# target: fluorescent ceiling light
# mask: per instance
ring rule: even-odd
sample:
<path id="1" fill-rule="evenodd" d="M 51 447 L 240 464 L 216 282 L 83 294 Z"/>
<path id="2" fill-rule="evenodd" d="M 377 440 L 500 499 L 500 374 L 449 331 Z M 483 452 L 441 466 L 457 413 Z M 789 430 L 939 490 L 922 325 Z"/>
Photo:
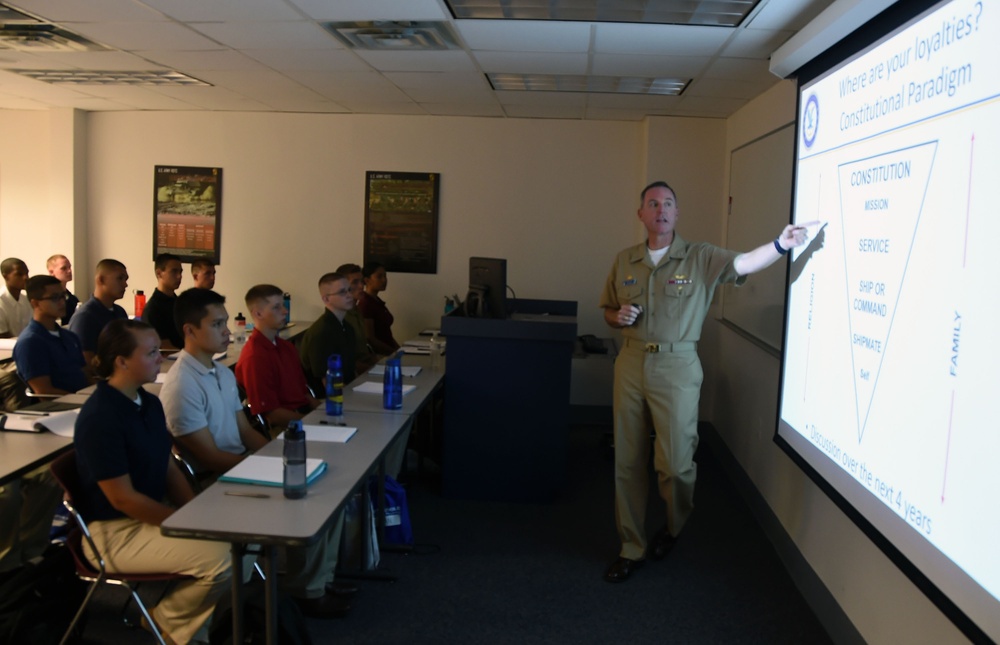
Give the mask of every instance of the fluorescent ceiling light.
<path id="1" fill-rule="evenodd" d="M 490 82 L 495 90 L 573 92 L 598 93 L 636 94 L 675 96 L 681 94 L 691 79 L 638 77 L 528 74 L 492 73 L 487 75 Z"/>
<path id="2" fill-rule="evenodd" d="M 145 86 L 210 86 L 210 84 L 200 80 L 175 71 L 109 71 L 8 69 L 8 71 L 51 84 L 70 85 L 122 85 Z"/>
<path id="3" fill-rule="evenodd" d="M 611 22 L 721 26 L 733 27 L 739 25 L 757 4 L 758 0 L 513 0 L 445 0 L 456 19 L 506 19 Z"/>

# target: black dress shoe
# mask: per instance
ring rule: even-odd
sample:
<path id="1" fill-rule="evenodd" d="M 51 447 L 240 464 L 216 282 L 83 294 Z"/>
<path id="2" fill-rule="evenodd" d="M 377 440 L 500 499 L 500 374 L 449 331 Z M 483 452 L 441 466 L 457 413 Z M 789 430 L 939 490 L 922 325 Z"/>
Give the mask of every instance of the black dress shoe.
<path id="1" fill-rule="evenodd" d="M 616 583 L 623 582 L 627 580 L 631 574 L 642 566 L 644 562 L 643 560 L 633 560 L 622 557 L 620 557 L 610 565 L 604 574 L 604 578 L 607 582 Z"/>
<path id="2" fill-rule="evenodd" d="M 327 593 L 320 597 L 307 599 L 295 598 L 294 600 L 301 610 L 304 616 L 311 618 L 324 619 L 340 618 L 346 616 L 350 608 L 350 601 L 349 597 Z"/>
<path id="3" fill-rule="evenodd" d="M 649 552 L 649 557 L 654 560 L 661 560 L 667 556 L 674 546 L 676 542 L 676 538 L 669 533 L 667 527 L 663 527 L 656 534 L 653 539 Z"/>
<path id="4" fill-rule="evenodd" d="M 345 582 L 341 582 L 337 581 L 326 586 L 327 593 L 343 596 L 351 596 L 355 594 L 359 591 L 359 587 L 357 585 Z"/>

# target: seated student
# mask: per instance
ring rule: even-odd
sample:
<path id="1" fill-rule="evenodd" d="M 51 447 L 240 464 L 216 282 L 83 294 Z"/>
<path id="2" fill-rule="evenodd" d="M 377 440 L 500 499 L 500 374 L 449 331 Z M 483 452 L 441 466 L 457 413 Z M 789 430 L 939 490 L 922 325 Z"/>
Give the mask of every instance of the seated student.
<path id="1" fill-rule="evenodd" d="M 355 306 L 346 313 L 345 320 L 354 330 L 356 351 L 355 368 L 357 375 L 366 372 L 378 362 L 379 358 L 368 343 L 366 330 L 362 316 L 357 304 L 364 289 L 364 283 L 361 267 L 356 264 L 349 263 L 341 266 L 335 271 L 348 279 L 352 297 L 354 298 Z"/>
<path id="2" fill-rule="evenodd" d="M 51 256 L 46 263 L 46 267 L 49 274 L 57 278 L 62 284 L 66 294 L 66 312 L 60 322 L 63 325 L 67 325 L 79 304 L 79 298 L 68 289 L 68 283 L 73 280 L 72 267 L 71 263 L 65 255 L 57 254 Z"/>
<path id="3" fill-rule="evenodd" d="M 154 262 L 157 287 L 144 308 L 142 315 L 142 320 L 150 324 L 156 329 L 162 340 L 162 349 L 182 349 L 184 342 L 183 338 L 176 326 L 173 313 L 177 290 L 181 284 L 183 269 L 179 258 L 175 255 L 167 253 L 162 253 L 155 258 Z"/>
<path id="4" fill-rule="evenodd" d="M 362 271 L 364 282 L 364 289 L 357 303 L 364 320 L 368 341 L 376 352 L 383 355 L 389 355 L 398 350 L 400 346 L 393 336 L 391 329 L 394 319 L 384 302 L 378 295 L 387 288 L 388 282 L 385 266 L 378 262 L 371 261 L 366 263 Z"/>
<path id="5" fill-rule="evenodd" d="M 278 332 L 283 327 L 287 311 L 283 304 L 283 292 L 277 286 L 265 284 L 252 287 L 245 296 L 246 307 L 254 325 L 254 330 L 242 350 L 235 368 L 235 375 L 238 383 L 244 390 L 252 413 L 264 415 L 272 429 L 279 430 L 286 428 L 289 421 L 300 419 L 319 404 L 321 400 L 312 398 L 309 394 L 297 351 L 292 343 L 279 337 Z"/>
<path id="6" fill-rule="evenodd" d="M 96 354 L 97 344 L 100 333 L 113 320 L 129 318 L 124 309 L 114 302 L 123 298 L 128 285 L 128 274 L 124 264 L 115 259 L 103 259 L 97 265 L 95 271 L 95 285 L 92 297 L 78 307 L 69 323 L 69 328 L 80 338 L 86 363 L 90 365 Z"/>
<path id="7" fill-rule="evenodd" d="M 224 473 L 242 460 L 247 455 L 266 444 L 268 440 L 250 427 L 238 397 L 236 379 L 229 369 L 212 359 L 213 354 L 225 350 L 230 342 L 225 298 L 211 290 L 192 288 L 179 295 L 175 304 L 177 323 L 184 335 L 184 348 L 168 373 L 160 394 L 166 413 L 168 427 L 182 450 L 200 472 L 214 476 Z M 343 522 L 340 516 L 328 534 L 309 547 L 286 549 L 287 572 L 282 581 L 284 588 L 299 604 L 305 615 L 320 618 L 342 617 L 350 607 L 349 598 L 336 592 L 332 587 Z"/>
<path id="8" fill-rule="evenodd" d="M 191 263 L 191 273 L 194 287 L 206 289 L 214 289 L 216 278 L 216 265 L 208 259 L 197 259 Z"/>
<path id="9" fill-rule="evenodd" d="M 90 380 L 85 371 L 85 362 L 79 338 L 71 331 L 60 327 L 59 322 L 65 310 L 65 291 L 61 282 L 51 275 L 38 275 L 27 280 L 26 298 L 33 306 L 33 319 L 19 338 L 14 348 L 13 353 L 18 373 L 35 394 L 51 395 L 72 393 L 89 385 Z"/>
<path id="10" fill-rule="evenodd" d="M 171 456 L 171 442 L 160 401 L 141 387 L 155 381 L 162 361 L 159 336 L 147 323 L 122 319 L 110 323 L 99 337 L 97 373 L 103 379 L 80 411 L 75 430 L 76 457 L 83 490 L 82 499 L 76 500 L 109 571 L 172 572 L 190 575 L 194 579 L 178 581 L 151 612 L 157 627 L 174 643 L 189 643 L 194 637 L 207 641 L 206 625 L 220 596 L 231 586 L 230 544 L 222 542 L 172 538 L 161 535 L 159 526 L 175 509 L 195 497 L 193 490 Z M 95 561 L 95 554 L 86 554 Z"/>
<path id="11" fill-rule="evenodd" d="M 23 261 L 17 258 L 9 258 L 0 262 L 0 274 L 4 278 L 5 285 L 0 291 L 0 338 L 18 337 L 32 319 L 32 309 L 27 298 L 22 293 L 29 275 L 27 266 Z"/>
<path id="12" fill-rule="evenodd" d="M 345 385 L 353 381 L 356 375 L 355 366 L 355 347 L 356 341 L 353 329 L 345 321 L 346 313 L 355 306 L 347 278 L 338 273 L 327 273 L 319 279 L 319 291 L 326 310 L 304 333 L 299 348 L 299 355 L 307 380 L 317 393 L 325 391 L 325 375 L 327 368 L 327 359 L 332 354 L 341 354 Z"/>

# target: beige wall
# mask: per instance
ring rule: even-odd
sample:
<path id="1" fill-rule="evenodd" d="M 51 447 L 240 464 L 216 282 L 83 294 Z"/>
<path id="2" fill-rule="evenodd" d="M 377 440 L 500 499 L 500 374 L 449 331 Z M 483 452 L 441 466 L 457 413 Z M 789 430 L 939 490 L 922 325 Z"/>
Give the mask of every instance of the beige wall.
<path id="1" fill-rule="evenodd" d="M 614 250 L 631 242 L 636 234 L 630 225 L 633 196 L 640 186 L 641 132 L 636 124 L 538 120 L 320 115 L 177 113 L 100 113 L 89 116 L 90 257 L 116 256 L 129 266 L 132 287 L 152 289 L 151 236 L 152 167 L 157 164 L 223 167 L 222 263 L 216 288 L 231 297 L 231 314 L 242 307 L 242 295 L 250 285 L 269 280 L 291 292 L 294 319 L 313 318 L 321 312 L 315 282 L 321 274 L 349 261 L 362 262 L 365 170 L 441 172 L 439 255 L 437 275 L 392 274 L 384 297 L 396 317 L 395 334 L 403 339 L 439 321 L 446 294 L 466 295 L 469 255 L 508 257 L 508 282 L 520 298 L 554 298 L 580 301 L 580 333 L 599 333 L 604 326 L 595 303 Z"/>
<path id="2" fill-rule="evenodd" d="M 20 255 L 36 273 L 48 255 L 68 245 L 65 227 L 87 223 L 77 240 L 77 293 L 87 293 L 92 265 L 103 256 L 117 257 L 130 268 L 132 288 L 152 289 L 152 169 L 157 164 L 224 167 L 222 264 L 217 289 L 229 295 L 231 315 L 242 308 L 242 295 L 252 283 L 271 281 L 292 292 L 294 318 L 312 318 L 321 311 L 314 285 L 319 275 L 345 261 L 361 261 L 365 170 L 438 172 L 443 174 L 437 275 L 392 274 L 385 297 L 396 318 L 400 339 L 437 322 L 445 294 L 465 293 L 469 255 L 508 257 L 510 283 L 520 297 L 578 300 L 581 333 L 607 333 L 595 302 L 615 251 L 644 238 L 635 216 L 640 188 L 651 179 L 667 179 L 680 191 L 682 235 L 723 244 L 729 151 L 794 119 L 794 91 L 785 82 L 727 120 L 653 118 L 642 124 L 569 121 L 432 117 L 138 112 L 81 114 L 0 111 L 0 256 Z M 793 464 L 772 442 L 777 392 L 778 360 L 717 323 L 717 307 L 706 322 L 701 349 L 706 375 L 701 416 L 713 422 L 788 534 L 865 638 L 874 643 L 960 641 L 957 631 Z M 52 157 L 85 151 L 70 167 Z M 75 203 L 76 213 L 66 215 L 66 203 Z"/>

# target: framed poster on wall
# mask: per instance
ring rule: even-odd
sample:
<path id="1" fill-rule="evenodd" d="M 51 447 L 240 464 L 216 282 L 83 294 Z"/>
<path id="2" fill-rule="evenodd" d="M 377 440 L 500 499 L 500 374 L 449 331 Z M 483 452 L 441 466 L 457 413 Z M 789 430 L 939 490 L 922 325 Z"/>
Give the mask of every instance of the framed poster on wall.
<path id="1" fill-rule="evenodd" d="M 365 193 L 365 231 L 364 262 L 377 261 L 383 264 L 388 272 L 437 273 L 438 210 L 440 181 L 440 173 L 391 172 L 367 171 Z"/>
<path id="2" fill-rule="evenodd" d="M 153 254 L 154 258 L 161 253 L 174 253 L 185 263 L 198 259 L 208 259 L 220 265 L 222 187 L 222 168 L 205 167 L 164 166 L 156 165 L 154 171 L 154 205 Z"/>

